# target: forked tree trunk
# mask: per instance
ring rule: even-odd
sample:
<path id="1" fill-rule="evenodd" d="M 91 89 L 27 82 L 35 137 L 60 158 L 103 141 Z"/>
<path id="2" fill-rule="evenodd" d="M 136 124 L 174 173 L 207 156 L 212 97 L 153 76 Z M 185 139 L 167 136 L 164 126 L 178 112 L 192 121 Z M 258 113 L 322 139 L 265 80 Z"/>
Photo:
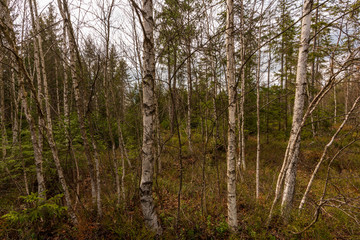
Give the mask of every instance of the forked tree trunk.
<path id="1" fill-rule="evenodd" d="M 235 61 L 234 56 L 234 11 L 234 7 L 233 0 L 227 0 L 226 33 L 226 46 L 227 60 L 226 75 L 228 86 L 228 101 L 229 105 L 228 110 L 229 113 L 228 132 L 227 165 L 227 196 L 228 218 L 228 223 L 232 231 L 236 231 L 238 226 L 237 214 L 236 201 L 236 132 L 236 95 L 235 72 L 234 65 Z"/>
<path id="2" fill-rule="evenodd" d="M 140 198 L 141 206 L 145 222 L 150 229 L 158 234 L 162 234 L 162 229 L 160 225 L 158 217 L 156 213 L 152 193 L 154 162 L 154 147 L 155 101 L 154 87 L 155 69 L 155 54 L 153 33 L 154 29 L 153 6 L 153 0 L 143 0 L 142 13 L 142 22 L 144 34 L 143 47 L 143 67 L 142 92 L 143 100 L 142 104 L 143 108 L 143 130 L 142 153 L 142 169 L 140 187 Z"/>

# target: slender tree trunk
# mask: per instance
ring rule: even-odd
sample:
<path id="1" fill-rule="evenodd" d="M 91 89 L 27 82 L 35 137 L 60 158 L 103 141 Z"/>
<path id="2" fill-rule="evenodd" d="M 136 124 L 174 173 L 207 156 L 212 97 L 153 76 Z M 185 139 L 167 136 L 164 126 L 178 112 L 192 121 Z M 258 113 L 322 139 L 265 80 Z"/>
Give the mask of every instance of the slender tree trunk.
<path id="1" fill-rule="evenodd" d="M 19 147 L 19 153 L 18 155 L 21 160 L 22 165 L 23 169 L 23 174 L 25 190 L 26 194 L 28 195 L 30 194 L 28 181 L 26 168 L 25 163 L 23 156 L 23 153 L 21 140 L 21 136 L 18 136 L 18 140 L 17 143 Z M 21 129 L 22 121 L 22 112 L 23 110 L 21 106 L 20 110 L 20 114 L 19 129 Z"/>
<path id="2" fill-rule="evenodd" d="M 142 170 L 140 186 L 140 200 L 145 222 L 150 229 L 158 234 L 162 234 L 162 229 L 159 222 L 155 209 L 152 193 L 154 162 L 154 115 L 155 111 L 154 94 L 155 63 L 155 54 L 153 33 L 154 29 L 153 8 L 153 4 L 152 0 L 143 0 L 142 21 L 144 33 L 143 50 L 143 62 L 144 72 L 142 81 L 143 109 L 143 130 L 142 153 Z"/>
<path id="3" fill-rule="evenodd" d="M 236 231 L 238 226 L 237 212 L 236 203 L 236 133 L 235 135 L 236 127 L 236 95 L 235 72 L 234 65 L 235 61 L 234 56 L 234 11 L 234 7 L 233 0 L 227 0 L 226 32 L 226 45 L 227 61 L 226 76 L 228 84 L 229 105 L 228 109 L 229 113 L 228 136 L 227 161 L 227 196 L 228 218 L 228 223 L 232 231 Z"/>
<path id="4" fill-rule="evenodd" d="M 7 173 L 11 176 L 10 172 L 7 166 L 5 161 L 7 156 L 7 147 L 8 143 L 6 127 L 5 120 L 6 122 L 5 115 L 5 81 L 3 77 L 3 67 L 2 69 L 3 56 L 4 56 L 2 52 L 0 52 L 1 56 L 0 57 L 0 120 L 1 128 L 2 148 L 2 161 L 4 165 L 5 163 L 5 169 Z M 1 48 L 0 51 L 2 50 Z"/>
<path id="5" fill-rule="evenodd" d="M 178 113 L 177 111 L 175 101 L 176 103 L 175 95 L 171 88 L 170 89 L 170 93 L 172 102 L 174 106 L 174 122 L 176 126 L 176 132 L 178 140 L 178 150 L 179 170 L 179 186 L 177 198 L 178 201 L 177 206 L 176 228 L 176 230 L 179 238 L 180 217 L 181 201 L 181 200 L 183 177 L 183 170 L 182 153 L 182 149 L 181 151 L 182 145 L 180 132 L 180 128 L 178 118 Z"/>
<path id="6" fill-rule="evenodd" d="M 241 65 L 242 63 L 241 70 L 241 85 L 240 114 L 240 118 L 239 118 L 241 122 L 240 130 L 240 134 L 239 134 L 241 138 L 239 141 L 239 161 L 241 161 L 241 166 L 242 170 L 246 170 L 245 151 L 245 117 L 244 113 L 245 99 L 245 49 L 245 39 L 244 32 L 245 34 L 244 12 L 244 7 L 243 0 L 241 0 L 240 4 L 241 4 L 240 22 L 241 30 L 240 42 L 241 46 Z"/>
<path id="7" fill-rule="evenodd" d="M 0 52 L 1 56 L 0 57 L 0 122 L 1 126 L 2 142 L 2 156 L 4 160 L 6 153 L 7 137 L 5 125 L 5 102 L 4 85 L 3 70 L 2 65 L 4 53 L 2 52 Z"/>
<path id="8" fill-rule="evenodd" d="M 15 72 L 12 67 L 11 74 L 11 98 L 14 108 L 13 118 L 12 125 L 12 143 L 13 147 L 12 150 L 12 156 L 14 156 L 14 158 L 21 159 L 22 166 L 23 170 L 24 185 L 26 194 L 29 195 L 30 191 L 29 192 L 27 173 L 25 165 L 25 162 L 23 158 L 22 152 L 21 137 L 19 133 L 19 129 L 21 129 L 22 121 L 22 108 L 20 108 L 20 117 L 19 114 L 19 99 L 20 101 L 19 93 L 16 92 L 15 76 Z M 1 67 L 0 65 L 0 75 L 2 74 Z M 1 78 L 0 76 L 0 80 L 1 82 Z"/>
<path id="9" fill-rule="evenodd" d="M 311 66 L 311 84 L 307 86 L 308 92 L 308 104 L 312 101 L 313 97 L 313 93 L 315 89 L 315 79 L 317 74 L 316 67 L 317 57 L 315 56 Z M 313 42 L 313 52 L 315 53 L 317 50 L 317 45 L 318 43 L 317 38 L 318 26 L 317 26 L 319 14 L 319 9 L 317 6 L 315 13 L 315 20 L 314 24 L 315 28 L 314 27 Z M 313 136 L 314 138 L 316 135 L 316 131 L 313 114 L 311 114 L 311 124 Z M 319 1 L 320 0 L 317 0 L 316 6 L 317 5 L 318 7 Z"/>
<path id="10" fill-rule="evenodd" d="M 189 150 L 192 155 L 193 151 L 193 150 L 191 138 L 191 107 L 192 91 L 192 87 L 191 68 L 191 56 L 190 58 L 191 50 L 191 42 L 189 38 L 187 45 L 188 56 L 187 63 L 187 70 L 188 90 L 187 103 L 188 107 L 187 120 L 187 133 Z"/>
<path id="11" fill-rule="evenodd" d="M 38 94 L 40 103 L 38 104 L 43 105 L 43 98 L 39 97 L 42 96 L 43 94 L 43 89 L 42 76 L 40 58 L 39 45 L 41 41 L 39 34 L 35 34 L 37 36 L 33 38 L 34 52 L 35 73 L 37 82 L 37 96 Z M 42 119 L 41 116 L 38 116 L 38 124 L 39 128 L 38 135 L 38 143 L 41 153 L 43 150 L 43 140 L 44 136 L 43 135 L 44 131 L 43 126 L 45 124 Z M 35 13 L 33 8 L 33 2 L 30 0 L 29 1 L 31 19 L 33 30 L 37 33 L 38 29 L 36 23 L 37 19 L 35 19 Z"/>
<path id="12" fill-rule="evenodd" d="M 85 122 L 84 109 L 83 105 L 84 103 L 82 98 L 81 98 L 79 86 L 79 81 L 78 77 L 76 60 L 79 58 L 78 53 L 78 49 L 77 49 L 75 37 L 72 25 L 71 26 L 70 15 L 68 9 L 67 2 L 64 0 L 58 0 L 58 5 L 61 15 L 63 19 L 66 24 L 69 43 L 70 57 L 70 68 L 72 80 L 72 84 L 75 100 L 77 111 L 78 118 L 80 126 L 81 137 L 83 142 L 84 148 L 85 153 L 89 170 L 92 198 L 92 203 L 95 204 L 97 196 L 96 189 L 96 184 L 95 184 L 93 160 L 90 152 L 90 148 L 86 130 Z M 81 69 L 81 65 L 79 68 Z"/>
<path id="13" fill-rule="evenodd" d="M 167 56 L 167 69 L 168 85 L 170 89 L 171 87 L 172 82 L 171 73 L 171 66 L 170 55 L 171 57 L 170 50 L 170 43 L 168 43 L 167 50 L 168 51 Z M 174 116 L 174 107 L 172 102 L 170 98 L 169 109 L 169 116 L 170 128 L 170 132 L 173 133 L 174 131 L 173 114 Z"/>
<path id="14" fill-rule="evenodd" d="M 292 127 L 289 140 L 289 145 L 293 141 L 295 141 L 294 149 L 293 154 L 290 155 L 288 159 L 288 164 L 284 181 L 284 189 L 282 199 L 281 207 L 282 211 L 282 215 L 287 222 L 291 211 L 291 207 L 294 194 L 296 179 L 296 174 L 297 166 L 299 159 L 300 137 L 295 138 L 296 133 L 301 129 L 301 125 L 304 109 L 305 98 L 306 92 L 306 75 L 307 63 L 309 44 L 309 40 L 311 25 L 311 11 L 313 3 L 313 0 L 305 0 L 303 7 L 303 16 L 301 30 L 301 40 L 300 44 L 298 61 L 297 70 L 296 83 L 296 87 L 293 118 Z"/>
<path id="15" fill-rule="evenodd" d="M 334 105 L 334 124 L 338 123 L 337 122 L 337 99 L 336 84 L 333 89 L 333 93 Z"/>
<path id="16" fill-rule="evenodd" d="M 110 139 L 111 143 L 111 155 L 112 161 L 114 165 L 115 179 L 116 188 L 117 204 L 120 204 L 121 198 L 121 191 L 120 180 L 118 164 L 118 160 L 116 156 L 116 150 L 115 152 L 116 147 L 115 145 L 115 141 L 112 130 L 110 120 L 109 101 L 107 95 L 109 94 L 105 92 L 104 97 L 105 95 L 105 103 L 106 113 L 107 123 L 109 134 Z M 105 85 L 104 84 L 104 89 L 108 89 L 110 87 Z M 120 141 L 119 144 L 120 146 Z"/>
<path id="17" fill-rule="evenodd" d="M 101 191 L 101 187 L 100 168 L 100 158 L 98 154 L 97 148 L 96 141 L 94 138 L 94 128 L 93 128 L 91 119 L 89 119 L 90 130 L 91 142 L 93 147 L 94 153 L 95 170 L 96 178 L 96 197 L 97 213 L 99 218 L 103 217 L 102 216 L 102 210 Z"/>
<path id="18" fill-rule="evenodd" d="M 59 61 L 55 60 L 55 75 L 56 91 L 56 99 L 57 113 L 59 117 L 61 115 L 60 104 L 60 95 L 59 91 L 60 87 L 59 85 L 58 70 L 58 62 Z"/>
<path id="19" fill-rule="evenodd" d="M 158 105 L 160 94 L 161 94 L 159 88 L 160 90 L 159 84 L 160 86 L 160 80 L 156 88 L 157 89 L 156 94 L 156 99 L 155 104 L 156 102 L 155 109 L 155 119 L 156 123 L 155 127 L 156 137 L 156 155 L 155 153 L 156 159 L 157 174 L 161 172 L 162 168 L 161 159 L 161 135 L 160 128 L 159 109 L 159 103 Z"/>
<path id="20" fill-rule="evenodd" d="M 67 27 L 65 22 L 64 21 L 63 30 L 63 44 L 62 48 L 63 48 L 62 54 L 63 78 L 63 101 L 64 123 L 64 130 L 67 141 L 68 149 L 69 147 L 71 157 L 75 164 L 76 178 L 74 181 L 76 184 L 76 191 L 75 202 L 74 207 L 75 207 L 80 197 L 80 174 L 78 160 L 76 156 L 71 137 L 69 127 L 70 129 L 70 121 L 69 114 L 70 110 L 69 105 L 69 91 L 68 86 L 69 82 L 68 75 L 68 58 L 67 35 Z"/>
<path id="21" fill-rule="evenodd" d="M 285 87 L 284 92 L 285 96 L 284 113 L 284 131 L 285 141 L 286 139 L 288 128 L 288 106 L 289 108 L 288 99 L 288 69 L 289 69 L 288 65 L 288 61 L 289 60 L 285 59 L 285 71 L 284 69 L 285 76 L 284 81 L 285 79 Z"/>
<path id="22" fill-rule="evenodd" d="M 214 137 L 214 143 L 215 141 L 214 149 L 214 154 L 216 161 L 217 180 L 218 190 L 218 195 L 219 199 L 221 197 L 220 178 L 219 168 L 220 160 L 218 157 L 218 146 L 222 143 L 218 141 L 221 139 L 220 138 L 219 125 L 220 124 L 218 119 L 217 100 L 216 102 L 217 94 L 217 84 L 218 86 L 217 77 L 217 73 L 216 69 L 215 58 L 213 58 L 211 64 L 213 75 L 213 111 L 213 119 L 214 117 L 216 131 Z"/>
<path id="23" fill-rule="evenodd" d="M 260 142 L 260 80 L 261 60 L 261 50 L 260 45 L 261 47 L 262 29 L 262 22 L 263 18 L 262 16 L 263 12 L 264 0 L 262 0 L 261 9 L 260 15 L 261 14 L 259 26 L 258 47 L 259 49 L 257 67 L 257 79 L 256 88 L 257 96 L 256 100 L 257 108 L 257 144 L 256 165 L 256 189 L 255 191 L 256 195 L 256 199 L 260 198 L 259 197 L 259 191 L 260 179 L 259 181 L 260 175 L 260 147 L 261 149 Z"/>
<path id="24" fill-rule="evenodd" d="M 269 48 L 269 54 L 268 52 L 269 57 L 268 62 L 267 82 L 267 90 L 266 99 L 267 97 L 266 104 L 266 142 L 268 145 L 269 141 L 269 113 L 270 95 L 270 85 L 271 67 L 271 63 L 272 59 L 271 52 L 271 48 Z"/>
<path id="25" fill-rule="evenodd" d="M 116 187 L 117 203 L 120 204 L 121 196 L 121 192 L 120 179 L 118 165 L 118 160 L 116 156 L 116 150 L 115 152 L 116 147 L 115 145 L 115 141 L 111 127 L 110 120 L 109 101 L 107 95 L 109 94 L 105 92 L 104 97 L 105 95 L 105 103 L 107 122 L 110 140 L 111 142 L 111 151 L 112 161 L 114 165 L 115 179 Z M 105 89 L 107 89 L 110 87 L 105 85 Z M 119 144 L 120 146 L 120 141 Z"/>
<path id="26" fill-rule="evenodd" d="M 344 112 L 346 113 L 348 112 L 349 96 L 349 80 L 351 79 L 348 79 L 352 77 L 350 76 L 348 76 L 345 81 L 345 95 Z"/>
<path id="27" fill-rule="evenodd" d="M 12 141 L 13 145 L 15 148 L 18 147 L 19 142 L 19 129 L 21 129 L 19 126 L 18 118 L 19 110 L 19 99 L 18 94 L 16 91 L 15 77 L 15 73 L 13 69 L 11 71 L 11 95 L 12 101 L 14 108 L 13 122 L 12 129 Z M 21 117 L 20 120 L 21 122 Z M 1 72 L 0 74 L 1 76 Z"/>
<path id="28" fill-rule="evenodd" d="M 285 76 L 284 69 L 284 36 L 281 36 L 281 55 L 280 59 L 281 63 L 280 72 L 280 89 L 278 98 L 279 108 L 279 114 L 278 131 L 280 132 L 282 128 L 281 125 L 282 125 L 282 121 L 281 123 L 283 109 L 282 106 L 282 96 L 284 92 L 284 74 Z"/>
<path id="29" fill-rule="evenodd" d="M 121 122 L 119 117 L 118 120 L 118 131 L 119 145 L 121 156 L 122 175 L 121 180 L 121 192 L 123 200 L 125 201 L 125 157 L 131 169 L 131 166 L 127 152 L 124 142 L 121 127 Z"/>

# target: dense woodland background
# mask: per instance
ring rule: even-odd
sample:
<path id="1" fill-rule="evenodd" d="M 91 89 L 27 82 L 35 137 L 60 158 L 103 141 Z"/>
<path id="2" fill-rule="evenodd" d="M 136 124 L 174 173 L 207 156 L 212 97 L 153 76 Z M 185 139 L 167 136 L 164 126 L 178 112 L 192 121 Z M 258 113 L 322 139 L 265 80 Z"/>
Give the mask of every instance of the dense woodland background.
<path id="1" fill-rule="evenodd" d="M 167 239 L 358 239 L 360 235 L 360 178 L 359 107 L 360 85 L 359 32 L 360 2 L 356 0 L 229 0 L 225 1 L 205 0 L 128 0 L 86 0 L 74 1 L 0 0 L 0 120 L 1 126 L 0 196 L 0 239 L 152 239 L 156 237 Z"/>

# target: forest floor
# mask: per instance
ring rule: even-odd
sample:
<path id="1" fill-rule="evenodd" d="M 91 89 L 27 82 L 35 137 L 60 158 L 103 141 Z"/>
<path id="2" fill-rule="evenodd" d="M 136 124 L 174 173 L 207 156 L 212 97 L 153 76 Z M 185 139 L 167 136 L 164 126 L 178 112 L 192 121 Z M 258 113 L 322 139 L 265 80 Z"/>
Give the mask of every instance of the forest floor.
<path id="1" fill-rule="evenodd" d="M 182 146 L 182 156 L 183 174 L 180 209 L 178 214 L 178 202 L 180 166 L 176 137 L 171 138 L 166 149 L 162 152 L 162 171 L 156 174 L 154 184 L 154 196 L 158 214 L 164 231 L 161 239 L 334 239 L 360 239 L 360 228 L 358 224 L 359 206 L 351 208 L 352 200 L 359 198 L 360 180 L 359 173 L 360 157 L 358 153 L 359 145 L 355 145 L 340 155 L 330 168 L 331 178 L 328 185 L 327 198 L 335 199 L 341 204 L 324 206 L 316 223 L 303 233 L 293 234 L 301 231 L 313 221 L 316 205 L 322 194 L 327 172 L 328 159 L 324 164 L 316 178 L 304 210 L 298 215 L 298 205 L 314 168 L 322 153 L 328 137 L 304 138 L 302 144 L 301 159 L 298 169 L 296 193 L 292 221 L 285 225 L 278 216 L 278 208 L 269 227 L 265 225 L 274 196 L 274 189 L 286 146 L 285 138 L 262 143 L 261 154 L 260 197 L 255 200 L 255 173 L 256 139 L 250 136 L 247 140 L 246 151 L 247 169 L 237 181 L 237 199 L 239 226 L 239 231 L 235 234 L 230 233 L 226 220 L 227 211 L 226 204 L 226 152 L 224 146 L 216 146 L 211 140 L 206 147 L 199 136 L 194 135 L 194 153 L 190 154 L 186 146 Z M 155 239 L 154 235 L 145 228 L 139 204 L 138 190 L 140 170 L 126 169 L 126 199 L 120 205 L 116 204 L 115 189 L 108 154 L 104 151 L 102 162 L 102 185 L 103 217 L 99 219 L 91 209 L 95 209 L 91 202 L 88 178 L 81 181 L 81 192 L 89 195 L 81 198 L 76 208 L 79 218 L 79 224 L 73 227 L 61 209 L 48 202 L 47 210 L 41 209 L 29 198 L 19 198 L 10 191 L 1 197 L 0 205 L 1 215 L 8 214 L 0 219 L 0 239 Z M 329 157 L 333 156 L 341 144 L 330 151 Z M 133 166 L 139 165 L 140 160 L 134 157 Z M 37 213 L 25 210 L 38 209 Z M 84 175 L 86 169 L 83 165 Z M 11 209 L 13 214 L 9 216 Z"/>

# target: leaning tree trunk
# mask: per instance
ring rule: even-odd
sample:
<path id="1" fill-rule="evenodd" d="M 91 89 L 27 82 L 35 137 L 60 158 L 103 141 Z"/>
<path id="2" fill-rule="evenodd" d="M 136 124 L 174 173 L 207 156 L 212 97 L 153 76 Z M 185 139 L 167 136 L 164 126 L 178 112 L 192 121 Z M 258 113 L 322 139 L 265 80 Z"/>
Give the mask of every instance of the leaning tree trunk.
<path id="1" fill-rule="evenodd" d="M 152 195 L 154 161 L 154 147 L 155 101 L 154 85 L 155 75 L 155 54 L 153 33 L 154 29 L 153 8 L 153 4 L 152 0 L 143 0 L 142 21 L 144 34 L 143 47 L 143 77 L 142 81 L 143 109 L 143 130 L 142 153 L 142 169 L 140 187 L 140 196 L 141 206 L 145 221 L 146 224 L 150 229 L 158 234 L 162 234 L 162 230 L 155 209 L 155 207 Z"/>
<path id="2" fill-rule="evenodd" d="M 228 136 L 227 161 L 227 196 L 228 218 L 228 223 L 230 227 L 233 231 L 236 231 L 238 226 L 237 214 L 236 201 L 236 132 L 236 86 L 235 82 L 234 55 L 234 19 L 233 0 L 227 0 L 226 34 L 226 46 L 227 60 L 226 75 L 228 86 L 228 99 L 229 105 L 228 109 L 229 113 Z"/>
<path id="3" fill-rule="evenodd" d="M 303 7 L 303 15 L 301 31 L 301 40 L 300 44 L 297 68 L 296 85 L 293 115 L 292 127 L 288 145 L 295 141 L 294 148 L 287 159 L 284 159 L 288 162 L 284 182 L 284 187 L 281 204 L 282 216 L 286 221 L 290 215 L 292 202 L 294 194 L 296 179 L 296 172 L 299 159 L 300 137 L 296 137 L 296 133 L 300 130 L 303 115 L 306 92 L 306 83 L 307 63 L 309 47 L 309 40 L 311 25 L 311 11 L 313 3 L 313 0 L 305 0 Z"/>

